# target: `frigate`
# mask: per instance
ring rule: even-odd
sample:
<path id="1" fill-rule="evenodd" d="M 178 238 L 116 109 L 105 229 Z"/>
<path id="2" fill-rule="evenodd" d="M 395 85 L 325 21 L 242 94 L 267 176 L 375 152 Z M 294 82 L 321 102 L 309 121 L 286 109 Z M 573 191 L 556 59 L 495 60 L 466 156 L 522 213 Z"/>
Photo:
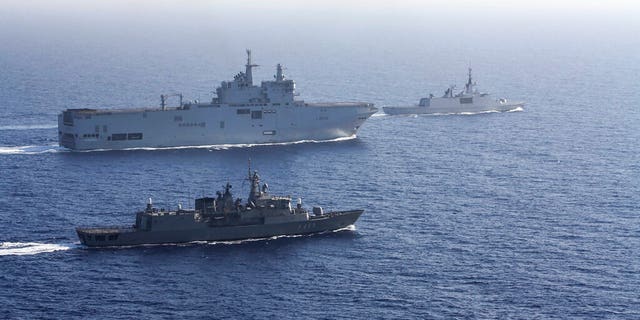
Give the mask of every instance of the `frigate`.
<path id="1" fill-rule="evenodd" d="M 299 197 L 295 208 L 291 204 L 291 196 L 271 196 L 267 183 L 261 184 L 257 170 L 252 173 L 249 167 L 248 178 L 250 185 L 249 197 L 244 204 L 240 198 L 234 199 L 231 191 L 232 187 L 228 182 L 222 191 L 218 191 L 216 197 L 204 197 L 195 199 L 194 209 L 165 210 L 154 207 L 150 198 L 145 209 L 136 213 L 136 221 L 132 226 L 112 227 L 77 227 L 76 231 L 81 243 L 90 247 L 127 246 L 148 244 L 181 243 L 200 241 L 219 241 L 264 238 L 283 235 L 297 235 L 315 233 L 342 229 L 354 224 L 364 210 L 354 210 L 325 212 L 321 207 L 313 207 L 311 212 L 302 206 L 302 202 Z"/>
<path id="2" fill-rule="evenodd" d="M 472 79 L 472 69 L 469 67 L 468 80 L 465 85 L 465 89 L 454 95 L 455 85 L 450 86 L 444 93 L 443 97 L 436 97 L 432 94 L 425 98 L 421 98 L 418 105 L 410 106 L 383 107 L 384 113 L 391 115 L 420 114 L 450 114 L 473 113 L 496 111 L 502 112 L 524 107 L 524 102 L 520 101 L 511 101 L 505 98 L 494 99 L 489 93 L 481 93 L 476 89 L 476 84 Z"/>
<path id="3" fill-rule="evenodd" d="M 75 150 L 154 148 L 191 146 L 265 144 L 305 141 L 325 141 L 353 137 L 366 120 L 377 111 L 372 103 L 360 102 L 325 103 L 310 103 L 296 99 L 295 83 L 284 75 L 282 65 L 278 64 L 274 80 L 261 82 L 260 86 L 254 85 L 252 71 L 257 65 L 252 63 L 251 51 L 247 49 L 247 60 L 245 71 L 237 73 L 232 81 L 222 81 L 211 101 L 206 102 L 192 101 L 184 102 L 182 94 L 162 94 L 160 106 L 151 108 L 107 109 L 67 109 L 58 115 L 59 146 Z M 179 97 L 179 106 L 167 107 L 168 98 Z"/>

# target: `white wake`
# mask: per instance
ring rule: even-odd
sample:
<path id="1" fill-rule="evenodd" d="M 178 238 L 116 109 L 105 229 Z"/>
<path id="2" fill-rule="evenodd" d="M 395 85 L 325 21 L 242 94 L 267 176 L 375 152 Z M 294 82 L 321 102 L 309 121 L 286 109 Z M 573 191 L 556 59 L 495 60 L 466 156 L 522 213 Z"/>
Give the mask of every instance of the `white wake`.
<path id="1" fill-rule="evenodd" d="M 47 145 L 43 146 L 32 145 L 28 146 L 0 146 L 0 155 L 12 155 L 16 154 L 27 155 L 39 154 L 48 153 L 67 152 L 68 149 L 61 147 L 57 145 Z"/>
<path id="2" fill-rule="evenodd" d="M 44 129 L 54 129 L 58 127 L 57 124 L 33 124 L 31 125 L 8 125 L 0 126 L 0 130 L 25 130 Z"/>
<path id="3" fill-rule="evenodd" d="M 525 110 L 521 107 L 517 107 L 517 108 L 511 110 L 505 111 L 508 112 L 518 112 L 523 111 Z"/>
<path id="4" fill-rule="evenodd" d="M 76 246 L 72 244 L 56 244 L 48 243 L 26 242 L 2 242 L 0 245 L 0 256 L 25 255 L 32 255 L 44 253 L 48 253 L 58 251 L 65 251 L 71 249 Z"/>

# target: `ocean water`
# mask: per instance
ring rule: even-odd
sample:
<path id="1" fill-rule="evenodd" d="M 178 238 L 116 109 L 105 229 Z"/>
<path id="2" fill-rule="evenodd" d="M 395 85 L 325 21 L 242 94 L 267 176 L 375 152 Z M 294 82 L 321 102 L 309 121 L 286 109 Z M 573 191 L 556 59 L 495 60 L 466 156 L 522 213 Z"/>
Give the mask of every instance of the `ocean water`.
<path id="1" fill-rule="evenodd" d="M 217 19 L 167 25 L 136 22 L 134 8 L 122 18 L 96 19 L 35 11 L 46 22 L 18 21 L 26 9 L 18 5 L 2 11 L 4 17 L 23 28 L 0 32 L 4 45 L 0 55 L 0 308 L 1 318 L 227 318 L 252 319 L 417 318 L 440 319 L 463 318 L 640 318 L 640 92 L 635 88 L 640 74 L 640 42 L 633 34 L 638 25 L 624 20 L 606 22 L 508 20 L 511 26 L 455 23 L 460 29 L 450 30 L 443 21 L 391 23 L 371 12 L 351 18 L 350 11 L 324 20 L 314 15 L 303 28 L 295 26 L 303 17 L 277 26 L 257 18 L 265 27 L 227 24 L 222 14 L 242 11 L 224 7 Z M 56 115 L 65 108 L 150 106 L 158 104 L 160 93 L 179 91 L 192 99 L 208 100 L 215 85 L 242 70 L 245 48 L 253 48 L 254 61 L 261 65 L 253 79 L 269 79 L 280 61 L 305 101 L 370 101 L 378 106 L 411 104 L 431 92 L 438 94 L 451 83 L 463 84 L 469 63 L 481 90 L 527 102 L 524 108 L 514 112 L 426 116 L 388 116 L 378 113 L 366 122 L 355 139 L 270 146 L 228 146 L 156 150 L 71 152 L 57 146 Z M 246 198 L 249 186 L 243 180 L 249 158 L 274 193 L 301 197 L 305 206 L 321 205 L 326 210 L 361 208 L 366 211 L 352 228 L 323 234 L 228 242 L 200 243 L 93 250 L 80 245 L 73 229 L 78 226 L 131 224 L 148 197 L 163 207 L 193 206 L 189 199 L 218 190 L 230 181 L 236 196 Z M 198 17 L 217 11 L 208 7 L 187 16 Z M 327 30 L 320 26 L 328 20 L 335 22 Z M 398 20 L 407 12 L 397 12 L 391 17 Z"/>

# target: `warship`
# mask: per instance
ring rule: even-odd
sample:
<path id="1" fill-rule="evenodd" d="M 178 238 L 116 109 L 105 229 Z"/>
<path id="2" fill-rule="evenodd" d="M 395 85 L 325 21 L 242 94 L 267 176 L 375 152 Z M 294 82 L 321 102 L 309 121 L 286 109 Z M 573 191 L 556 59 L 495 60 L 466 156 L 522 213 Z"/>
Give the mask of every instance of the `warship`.
<path id="1" fill-rule="evenodd" d="M 251 51 L 247 49 L 247 60 L 245 71 L 237 73 L 232 81 L 222 81 L 211 101 L 205 102 L 194 101 L 184 102 L 181 93 L 162 94 L 160 106 L 151 108 L 109 109 L 68 109 L 58 114 L 58 137 L 60 146 L 75 150 L 155 148 L 224 145 L 268 144 L 307 141 L 325 141 L 353 137 L 366 120 L 377 111 L 372 103 L 359 102 L 311 103 L 296 99 L 295 82 L 284 76 L 282 64 L 277 65 L 274 80 L 261 82 L 260 86 L 254 85 L 252 71 L 257 65 L 252 63 Z M 179 97 L 179 106 L 167 107 L 168 98 Z"/>
<path id="2" fill-rule="evenodd" d="M 450 86 L 444 93 L 443 97 L 434 97 L 432 93 L 427 97 L 421 98 L 418 105 L 407 107 L 382 107 L 385 114 L 392 115 L 421 114 L 448 114 L 473 113 L 495 111 L 510 111 L 524 106 L 524 102 L 518 101 L 511 101 L 504 98 L 495 99 L 488 93 L 480 93 L 476 88 L 476 84 L 472 79 L 472 69 L 468 68 L 468 80 L 465 85 L 465 89 L 454 95 L 455 85 Z"/>
<path id="3" fill-rule="evenodd" d="M 183 243 L 197 241 L 220 241 L 264 238 L 283 235 L 300 235 L 341 229 L 354 224 L 365 210 L 355 210 L 326 212 L 320 207 L 313 207 L 311 213 L 303 207 L 300 197 L 295 207 L 291 206 L 291 196 L 270 196 L 267 183 L 261 184 L 257 170 L 252 173 L 249 167 L 250 194 L 244 204 L 240 198 L 235 199 L 230 191 L 232 187 L 228 182 L 222 191 L 218 191 L 216 197 L 204 197 L 195 199 L 194 209 L 178 209 L 174 211 L 155 208 L 150 198 L 145 209 L 136 213 L 135 225 L 119 227 L 77 227 L 76 231 L 81 243 L 90 247 L 108 247 L 171 243 Z"/>

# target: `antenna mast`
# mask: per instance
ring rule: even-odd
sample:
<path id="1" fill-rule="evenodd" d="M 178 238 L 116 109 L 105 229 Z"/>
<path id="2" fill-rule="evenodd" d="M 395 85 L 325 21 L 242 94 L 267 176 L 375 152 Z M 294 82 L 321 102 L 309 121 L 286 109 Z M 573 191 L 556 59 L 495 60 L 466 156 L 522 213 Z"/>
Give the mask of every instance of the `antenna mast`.
<path id="1" fill-rule="evenodd" d="M 468 81 L 465 87 L 466 87 L 466 93 L 470 94 L 471 93 L 473 92 L 472 72 L 472 68 L 470 66 L 468 69 Z"/>
<path id="2" fill-rule="evenodd" d="M 259 65 L 253 64 L 252 65 L 251 56 L 251 50 L 249 49 L 246 50 L 247 54 L 247 61 L 245 73 L 246 75 L 246 80 L 248 85 L 251 86 L 253 85 L 252 78 L 252 69 L 253 67 L 257 67 Z"/>

